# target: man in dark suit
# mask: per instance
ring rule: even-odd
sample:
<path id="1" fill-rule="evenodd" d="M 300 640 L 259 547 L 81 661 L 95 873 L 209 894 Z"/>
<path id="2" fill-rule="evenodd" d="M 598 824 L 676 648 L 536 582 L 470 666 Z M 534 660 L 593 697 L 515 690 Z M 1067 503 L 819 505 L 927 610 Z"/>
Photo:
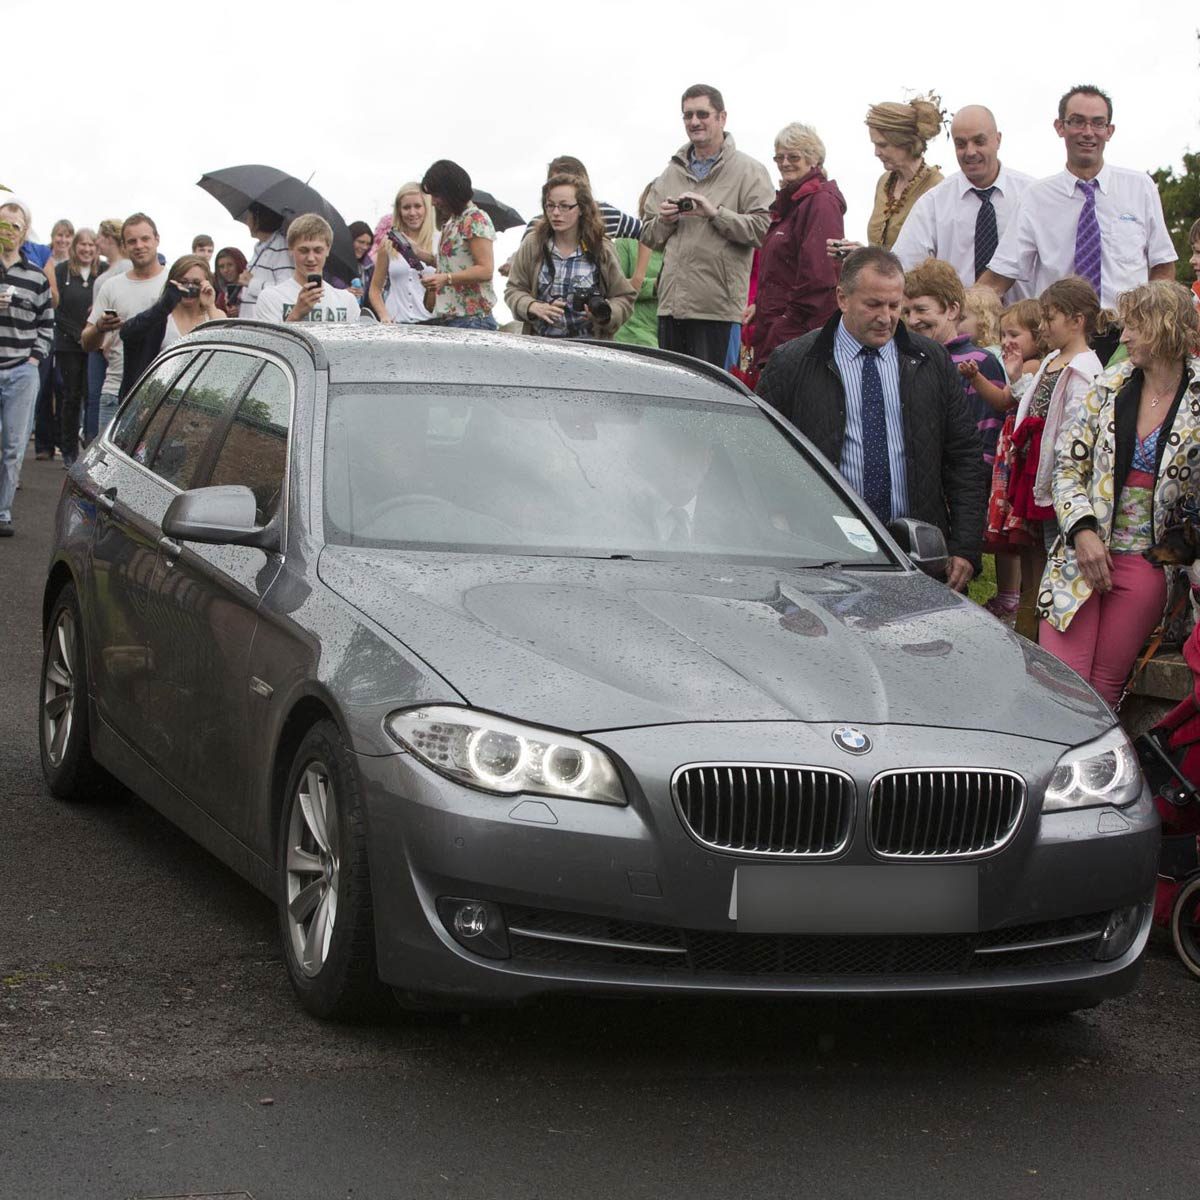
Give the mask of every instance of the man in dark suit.
<path id="1" fill-rule="evenodd" d="M 896 255 L 874 246 L 857 250 L 846 259 L 836 294 L 840 311 L 822 327 L 779 347 L 769 359 L 757 392 L 787 418 L 831 460 L 884 523 L 904 515 L 938 525 L 946 536 L 949 554 L 946 583 L 962 592 L 979 568 L 988 486 L 978 434 L 966 406 L 958 372 L 942 345 L 907 331 L 899 319 L 904 293 L 904 272 Z"/>

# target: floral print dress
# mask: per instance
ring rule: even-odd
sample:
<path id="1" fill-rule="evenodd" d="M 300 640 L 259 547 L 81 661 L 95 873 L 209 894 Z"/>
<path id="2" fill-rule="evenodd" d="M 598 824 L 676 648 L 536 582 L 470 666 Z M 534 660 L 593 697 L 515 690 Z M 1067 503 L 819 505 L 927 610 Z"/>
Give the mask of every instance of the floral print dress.
<path id="1" fill-rule="evenodd" d="M 496 234 L 491 218 L 473 203 L 468 203 L 462 213 L 449 219 L 442 227 L 437 257 L 437 271 L 441 273 L 457 273 L 471 269 L 476 265 L 470 250 L 470 240 L 482 237 L 494 242 Z M 434 312 L 436 318 L 486 317 L 490 314 L 496 303 L 496 297 L 491 281 L 460 283 L 443 287 L 438 291 Z"/>

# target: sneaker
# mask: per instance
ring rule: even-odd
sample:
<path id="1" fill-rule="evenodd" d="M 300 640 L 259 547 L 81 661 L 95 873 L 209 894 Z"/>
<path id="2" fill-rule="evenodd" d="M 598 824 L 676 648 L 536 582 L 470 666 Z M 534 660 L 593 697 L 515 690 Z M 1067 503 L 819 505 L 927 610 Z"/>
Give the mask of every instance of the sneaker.
<path id="1" fill-rule="evenodd" d="M 13 525 L 11 520 L 0 520 L 0 538 L 14 536 L 14 532 Z"/>

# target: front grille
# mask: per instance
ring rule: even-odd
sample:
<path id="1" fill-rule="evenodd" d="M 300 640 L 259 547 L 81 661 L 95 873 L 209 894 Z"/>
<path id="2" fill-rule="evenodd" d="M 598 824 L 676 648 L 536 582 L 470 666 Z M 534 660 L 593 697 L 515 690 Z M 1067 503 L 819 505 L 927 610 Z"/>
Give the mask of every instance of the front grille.
<path id="1" fill-rule="evenodd" d="M 1010 927 L 976 934 L 888 936 L 851 935 L 767 935 L 701 931 L 539 909 L 506 907 L 514 962 L 546 965 L 632 968 L 641 976 L 721 975 L 725 976 L 819 978 L 879 976 L 946 976 L 989 975 L 1090 962 L 1110 914 L 1102 913 Z"/>
<path id="2" fill-rule="evenodd" d="M 698 764 L 679 769 L 671 784 L 679 812 L 688 831 L 702 844 L 718 849 L 760 855 L 799 856 L 828 856 L 840 852 L 848 842 L 854 805 L 854 786 L 849 777 L 838 772 L 791 766 L 728 763 L 724 764 Z"/>
<path id="3" fill-rule="evenodd" d="M 1012 773 L 993 771 L 936 770 L 890 772 L 879 776 L 872 783 L 869 802 L 868 832 L 871 848 L 880 856 L 900 858 L 917 857 L 941 858 L 985 854 L 1005 844 L 1015 834 L 1025 802 L 1024 780 Z"/>

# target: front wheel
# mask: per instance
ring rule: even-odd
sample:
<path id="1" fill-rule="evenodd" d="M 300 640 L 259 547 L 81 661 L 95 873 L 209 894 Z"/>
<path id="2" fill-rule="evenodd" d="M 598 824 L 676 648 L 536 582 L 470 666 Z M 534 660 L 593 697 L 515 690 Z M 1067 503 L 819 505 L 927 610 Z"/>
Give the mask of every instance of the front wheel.
<path id="1" fill-rule="evenodd" d="M 1192 876 L 1181 888 L 1172 907 L 1170 926 L 1172 938 L 1178 956 L 1193 975 L 1200 978 L 1200 874 Z"/>
<path id="2" fill-rule="evenodd" d="M 74 585 L 68 583 L 58 593 L 51 611 L 44 644 L 39 693 L 39 746 L 43 775 L 52 793 L 61 800 L 86 801 L 107 798 L 114 790 L 114 780 L 92 757 L 89 729 L 87 666 L 79 604 Z"/>
<path id="3" fill-rule="evenodd" d="M 336 725 L 327 719 L 311 727 L 295 754 L 284 801 L 279 851 L 280 890 L 278 908 L 285 959 L 292 985 L 303 1007 L 322 1019 L 353 1019 L 378 1012 L 387 994 L 377 977 L 373 915 L 365 829 L 355 766 Z"/>

